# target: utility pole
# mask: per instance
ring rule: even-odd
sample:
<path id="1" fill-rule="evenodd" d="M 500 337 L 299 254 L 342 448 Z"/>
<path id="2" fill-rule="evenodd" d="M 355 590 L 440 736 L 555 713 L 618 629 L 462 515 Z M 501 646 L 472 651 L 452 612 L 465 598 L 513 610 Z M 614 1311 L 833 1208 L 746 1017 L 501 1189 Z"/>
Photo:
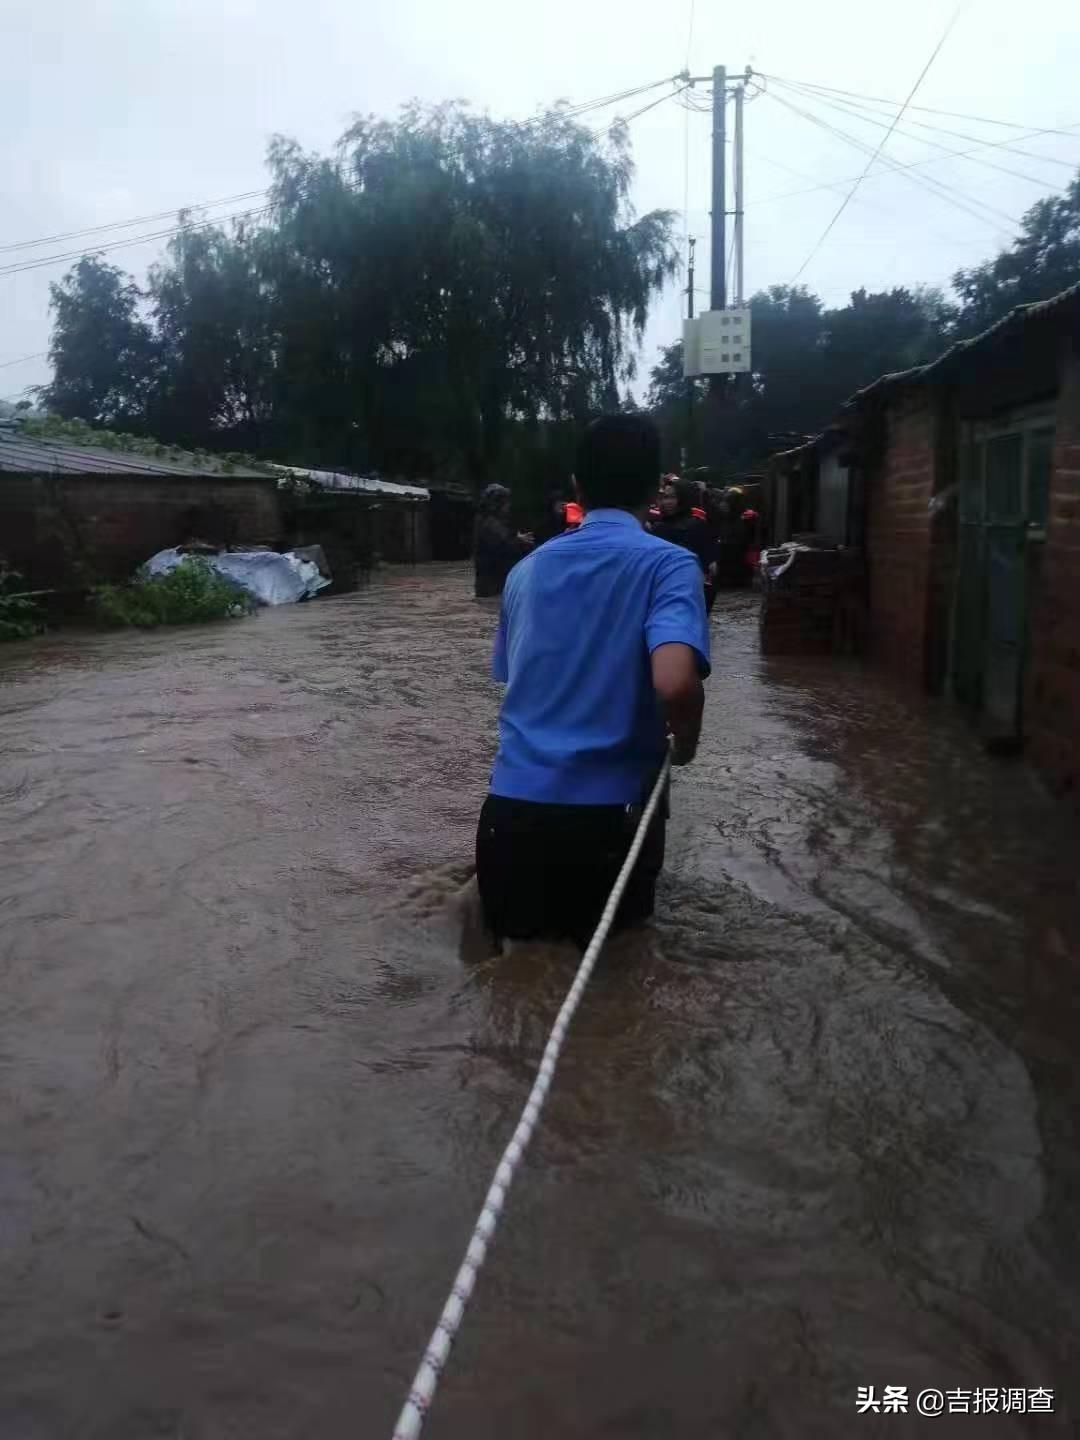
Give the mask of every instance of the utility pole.
<path id="1" fill-rule="evenodd" d="M 711 246 L 710 263 L 710 311 L 722 311 L 727 305 L 726 282 L 726 122 L 727 74 L 725 66 L 715 66 L 713 71 L 712 122 Z M 703 420 L 704 459 L 712 465 L 722 446 L 728 379 L 726 375 L 713 373 L 709 377 Z"/>
<path id="2" fill-rule="evenodd" d="M 711 229 L 711 271 L 710 308 L 715 311 L 726 309 L 726 106 L 727 90 L 726 67 L 717 65 L 713 70 Z"/>
<path id="3" fill-rule="evenodd" d="M 686 400 L 687 406 L 685 443 L 682 448 L 681 468 L 684 472 L 689 464 L 692 447 L 695 394 L 695 380 L 689 377 L 686 381 Z M 687 317 L 693 320 L 695 299 L 695 255 L 696 237 L 688 235 L 688 251 Z"/>
<path id="4" fill-rule="evenodd" d="M 735 235 L 734 285 L 735 291 L 734 304 L 737 308 L 744 305 L 744 207 L 743 117 L 745 92 L 745 84 L 739 84 L 734 93 L 735 114 L 734 137 L 734 205 Z"/>

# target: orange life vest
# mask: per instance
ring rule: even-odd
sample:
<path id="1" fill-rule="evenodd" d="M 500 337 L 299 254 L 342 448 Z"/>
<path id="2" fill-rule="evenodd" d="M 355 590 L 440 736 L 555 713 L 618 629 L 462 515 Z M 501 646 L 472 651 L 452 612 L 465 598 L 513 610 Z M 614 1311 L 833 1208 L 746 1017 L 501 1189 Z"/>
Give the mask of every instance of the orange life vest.
<path id="1" fill-rule="evenodd" d="M 584 513 L 581 506 L 576 503 L 571 501 L 566 503 L 565 510 L 565 520 L 568 528 L 579 526 L 583 521 L 584 517 Z"/>

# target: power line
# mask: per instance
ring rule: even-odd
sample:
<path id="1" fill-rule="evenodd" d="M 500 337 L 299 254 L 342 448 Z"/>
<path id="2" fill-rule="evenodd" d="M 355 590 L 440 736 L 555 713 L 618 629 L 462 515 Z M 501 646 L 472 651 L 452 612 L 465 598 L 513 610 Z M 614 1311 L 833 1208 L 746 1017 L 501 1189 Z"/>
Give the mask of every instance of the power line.
<path id="1" fill-rule="evenodd" d="M 45 357 L 48 353 L 47 350 L 26 355 L 0 363 L 0 370 Z"/>
<path id="2" fill-rule="evenodd" d="M 905 127 L 892 126 L 895 133 L 914 140 L 918 143 L 942 152 L 942 158 L 949 158 L 959 154 L 973 163 L 1023 181 L 1044 190 L 1051 183 L 1044 178 L 1033 176 L 996 163 L 974 154 L 956 151 L 938 141 L 917 135 Z M 826 100 L 813 93 L 794 89 L 793 93 L 832 109 L 841 114 L 881 129 L 890 129 L 884 119 L 873 113 L 862 113 L 852 105 L 845 102 L 835 102 Z M 977 137 L 963 137 L 972 140 Z"/>
<path id="3" fill-rule="evenodd" d="M 950 34 L 963 8 L 964 0 L 960 1 L 931 54 L 904 101 L 895 118 L 868 161 L 863 173 L 858 177 L 843 200 L 819 239 L 793 277 L 793 285 L 819 252 L 826 239 L 856 193 L 865 177 L 869 172 L 884 149 L 896 125 L 903 116 Z"/>
<path id="4" fill-rule="evenodd" d="M 1032 127 L 1026 124 L 913 104 L 907 108 L 926 114 L 933 114 L 1007 128 L 1026 130 L 1035 128 L 1037 134 L 1060 135 L 1076 138 L 1069 130 L 1050 127 Z M 754 74 L 768 80 L 820 91 L 856 100 L 871 101 L 891 107 L 901 105 L 898 100 L 864 94 L 822 85 L 807 81 L 798 81 L 788 77 L 781 77 L 754 70 Z"/>
<path id="5" fill-rule="evenodd" d="M 175 225 L 157 231 L 107 242 L 95 247 L 75 250 L 14 262 L 0 267 L 0 278 L 68 262 L 130 246 L 170 239 L 179 234 L 193 232 L 231 222 L 260 217 L 277 208 L 277 201 L 265 205 L 204 220 Z M 519 122 L 527 125 L 538 124 L 549 118 L 577 119 L 580 115 L 672 82 L 681 77 L 667 77 L 661 80 L 572 108 L 552 110 L 530 122 Z M 680 89 L 661 96 L 624 117 L 619 117 L 611 124 L 590 133 L 598 137 L 634 120 L 661 103 L 680 94 L 688 87 L 684 84 Z M 269 189 L 252 193 L 267 194 Z"/>
<path id="6" fill-rule="evenodd" d="M 75 260 L 86 258 L 117 249 L 173 237 L 179 234 L 193 232 L 224 223 L 264 215 L 276 206 L 272 204 L 203 221 L 179 225 L 151 233 L 110 242 L 93 248 L 51 255 L 0 267 L 0 277 L 21 273 Z"/>
<path id="7" fill-rule="evenodd" d="M 930 176 L 907 174 L 915 166 L 898 164 L 887 157 L 882 157 L 888 169 L 880 174 L 895 173 L 906 173 L 906 178 L 938 199 L 943 200 L 983 223 L 991 223 L 1000 229 L 999 218 L 1013 227 L 1019 222 L 974 197 L 965 196 L 961 199 L 954 186 L 949 186 Z M 858 138 L 786 100 L 775 92 L 769 92 L 773 100 L 812 124 L 868 156 L 873 156 L 873 147 Z M 987 213 L 980 213 L 976 206 Z"/>
<path id="8" fill-rule="evenodd" d="M 592 132 L 593 136 L 597 137 L 610 132 L 621 126 L 628 124 L 642 115 L 685 91 L 689 86 L 684 84 L 681 88 L 670 93 L 663 95 L 624 117 L 618 117 L 610 124 Z"/>
<path id="9" fill-rule="evenodd" d="M 784 200 L 839 187 L 852 183 L 852 176 L 847 179 L 825 182 L 803 189 L 789 191 L 761 198 L 753 202 L 754 206 Z M 941 154 L 902 164 L 893 164 L 893 172 L 905 172 L 942 162 L 947 156 Z M 954 158 L 960 158 L 984 149 L 998 148 L 1008 142 L 987 141 L 980 144 L 975 150 L 953 152 Z M 1047 133 L 1061 133 L 1037 130 L 1020 137 L 1026 140 L 1038 138 Z M 793 106 L 787 106 L 804 118 L 813 119 L 808 113 Z M 844 138 L 844 132 L 820 122 L 830 132 Z M 781 100 L 774 93 L 772 99 Z M 878 172 L 884 175 L 891 172 Z M 870 179 L 879 178 L 871 175 Z"/>
<path id="10" fill-rule="evenodd" d="M 267 186 L 213 199 L 195 202 L 126 219 L 15 242 L 0 243 L 0 254 L 35 248 L 44 244 L 57 243 L 170 218 L 184 211 L 199 211 L 269 195 L 272 187 Z M 573 105 L 553 106 L 536 116 L 515 123 L 522 128 L 531 128 L 552 119 L 576 119 L 592 112 L 623 101 L 679 79 L 675 75 Z M 141 243 L 143 237 L 136 237 L 130 241 L 122 241 L 99 248 L 118 248 L 120 244 Z M 7 267 L 0 267 L 0 273 L 16 273 Z M 230 215 L 218 217 L 222 222 L 237 217 Z M 161 238 L 156 234 L 145 238 Z M 249 215 L 257 212 L 242 212 Z"/>
<path id="11" fill-rule="evenodd" d="M 814 177 L 801 170 L 796 169 L 786 163 L 755 149 L 752 153 L 754 157 L 787 172 L 799 179 L 813 181 Z M 798 191 L 786 192 L 791 195 L 802 195 L 819 192 L 825 190 L 842 191 L 852 183 L 853 177 L 847 177 L 824 184 L 814 184 Z M 968 249 L 971 242 L 959 240 L 954 236 L 944 236 L 928 228 L 926 234 L 935 239 L 939 244 Z M 867 199 L 864 193 L 860 198 L 860 204 L 871 208 L 895 221 L 897 217 L 897 211 L 890 206 L 877 204 Z M 783 197 L 774 196 L 755 203 L 762 203 Z M 923 161 L 916 163 L 924 164 L 929 162 Z"/>
<path id="12" fill-rule="evenodd" d="M 1019 149 L 1013 139 L 990 142 L 982 137 L 911 118 L 908 123 L 917 128 L 979 144 L 987 145 L 991 143 L 1007 152 L 1044 163 L 1058 166 L 1072 171 L 1077 168 L 1074 163 L 1057 157 Z M 889 112 L 873 102 L 844 101 L 840 100 L 829 102 L 816 91 L 803 87 L 793 87 L 785 83 L 786 88 L 795 90 L 808 98 L 817 98 L 820 103 L 832 103 L 854 113 L 863 112 L 876 115 L 884 115 Z M 1053 127 L 1035 131 L 1036 134 L 1055 136 L 1075 140 L 1080 138 L 1067 128 Z M 1020 140 L 1029 138 L 1023 134 L 1014 138 Z"/>
<path id="13" fill-rule="evenodd" d="M 1003 221 L 1011 227 L 1019 223 L 1016 219 L 975 196 L 959 191 L 957 186 L 927 175 L 906 174 L 906 178 L 938 199 L 942 199 L 975 218 L 996 224 Z M 868 143 L 822 118 L 795 105 L 776 92 L 771 92 L 772 99 L 802 118 L 865 155 L 872 156 L 875 149 Z M 917 168 L 917 164 L 903 165 L 886 156 L 880 156 L 886 169 L 878 174 L 901 173 Z M 929 157 L 933 161 L 947 157 Z"/>
<path id="14" fill-rule="evenodd" d="M 905 127 L 894 127 L 897 133 L 908 137 L 922 144 L 942 151 L 945 157 L 959 155 L 976 163 L 1042 188 L 1050 183 L 1043 178 L 996 164 L 969 152 L 957 152 L 939 142 L 915 134 Z M 814 92 L 782 83 L 784 88 L 802 97 L 879 128 L 887 128 L 882 112 L 869 110 L 852 102 L 830 101 Z M 1078 168 L 1069 162 L 1016 149 L 1010 142 L 1000 142 L 1000 147 L 1011 153 L 1062 166 L 1072 172 Z M 988 143 L 974 136 L 936 126 L 923 126 L 917 121 L 912 123 L 935 132 L 960 138 L 979 145 Z"/>
<path id="15" fill-rule="evenodd" d="M 254 198 L 269 192 L 268 186 L 190 205 L 173 206 L 169 209 L 132 218 L 66 232 L 62 232 L 29 240 L 0 244 L 0 254 L 24 249 L 30 249 L 46 243 L 55 243 L 84 236 L 156 221 L 174 216 L 184 210 L 200 210 Z"/>

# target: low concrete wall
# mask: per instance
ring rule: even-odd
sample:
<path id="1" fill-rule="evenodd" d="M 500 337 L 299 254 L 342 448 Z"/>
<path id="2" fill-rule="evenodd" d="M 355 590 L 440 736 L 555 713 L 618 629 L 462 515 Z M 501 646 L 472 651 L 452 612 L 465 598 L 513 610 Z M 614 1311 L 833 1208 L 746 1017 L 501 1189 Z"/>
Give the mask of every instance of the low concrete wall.
<path id="1" fill-rule="evenodd" d="M 276 481 L 269 477 L 215 476 L 50 475 L 0 473 L 0 555 L 25 576 L 32 588 L 77 589 L 96 582 L 125 579 L 154 552 L 196 536 L 218 543 L 277 545 L 283 536 Z"/>

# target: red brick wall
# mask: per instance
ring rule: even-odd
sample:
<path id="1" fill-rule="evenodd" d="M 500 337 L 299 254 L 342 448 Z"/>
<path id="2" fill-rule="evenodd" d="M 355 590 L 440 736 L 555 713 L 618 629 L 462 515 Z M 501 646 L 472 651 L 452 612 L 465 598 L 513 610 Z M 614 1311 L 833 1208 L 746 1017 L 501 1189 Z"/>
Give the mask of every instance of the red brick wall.
<path id="1" fill-rule="evenodd" d="M 282 538 L 276 481 L 261 477 L 196 477 L 0 474 L 0 553 L 37 588 L 73 589 L 100 580 L 123 579 L 155 552 L 188 538 L 195 515 L 211 540 L 274 545 Z"/>
<path id="2" fill-rule="evenodd" d="M 1067 347 L 1063 359 L 1057 410 L 1049 520 L 1038 602 L 1033 610 L 1025 703 L 1025 725 L 1031 757 L 1057 787 L 1070 792 L 1080 804 L 1080 356 Z"/>
<path id="3" fill-rule="evenodd" d="M 897 397 L 886 409 L 883 452 L 866 483 L 866 544 L 868 579 L 868 640 L 871 658 L 920 686 L 926 683 L 928 663 L 928 601 L 931 573 L 931 521 L 928 505 L 935 488 L 935 422 L 932 396 L 926 392 Z"/>

